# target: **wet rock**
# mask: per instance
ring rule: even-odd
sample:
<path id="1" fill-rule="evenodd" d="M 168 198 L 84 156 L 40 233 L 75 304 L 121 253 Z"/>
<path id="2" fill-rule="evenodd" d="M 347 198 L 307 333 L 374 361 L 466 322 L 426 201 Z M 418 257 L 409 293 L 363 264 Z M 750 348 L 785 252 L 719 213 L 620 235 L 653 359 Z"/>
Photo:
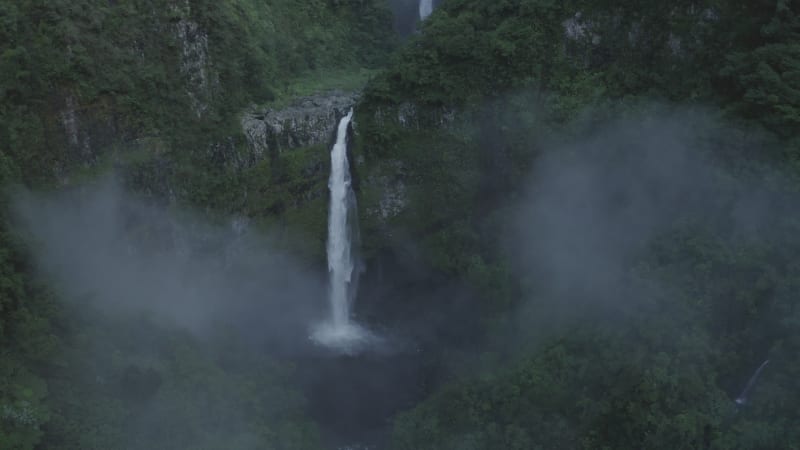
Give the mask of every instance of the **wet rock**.
<path id="1" fill-rule="evenodd" d="M 248 111 L 244 114 L 241 121 L 242 128 L 247 140 L 252 158 L 246 158 L 253 164 L 270 155 L 279 155 L 283 152 L 294 148 L 325 144 L 329 144 L 335 132 L 338 122 L 356 103 L 360 94 L 353 92 L 334 91 L 300 98 L 285 108 Z"/>

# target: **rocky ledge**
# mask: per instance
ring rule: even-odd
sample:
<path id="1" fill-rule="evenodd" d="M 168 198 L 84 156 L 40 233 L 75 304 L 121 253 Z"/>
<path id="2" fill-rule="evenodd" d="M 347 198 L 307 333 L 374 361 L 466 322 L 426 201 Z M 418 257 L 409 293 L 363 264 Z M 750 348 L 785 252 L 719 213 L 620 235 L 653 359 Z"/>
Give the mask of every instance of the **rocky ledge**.
<path id="1" fill-rule="evenodd" d="M 256 162 L 272 154 L 276 156 L 288 149 L 329 143 L 334 133 L 339 120 L 358 100 L 360 93 L 352 92 L 332 91 L 332 92 L 299 98 L 287 107 L 278 109 L 271 108 L 247 112 L 243 115 L 241 124 L 252 154 L 251 161 Z"/>

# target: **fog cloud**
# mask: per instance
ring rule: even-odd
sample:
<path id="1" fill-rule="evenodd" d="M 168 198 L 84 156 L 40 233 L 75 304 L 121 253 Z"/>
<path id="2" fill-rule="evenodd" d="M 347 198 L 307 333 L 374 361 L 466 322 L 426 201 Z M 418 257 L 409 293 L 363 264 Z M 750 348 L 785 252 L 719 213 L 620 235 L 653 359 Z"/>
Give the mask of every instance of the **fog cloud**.
<path id="1" fill-rule="evenodd" d="M 147 313 L 165 324 L 174 324 L 201 334 L 220 326 L 231 327 L 281 346 L 291 346 L 291 340 L 304 340 L 312 323 L 320 318 L 327 310 L 325 283 L 319 274 L 280 251 L 274 241 L 253 231 L 244 219 L 232 220 L 223 225 L 213 225 L 189 213 L 170 210 L 140 201 L 112 181 L 104 181 L 67 192 L 53 194 L 17 193 L 14 204 L 18 226 L 31 239 L 34 255 L 42 272 L 68 301 L 87 301 L 107 311 L 121 313 Z"/>
<path id="2" fill-rule="evenodd" d="M 763 150 L 756 135 L 744 135 L 708 115 L 694 111 L 668 111 L 651 107 L 641 117 L 618 120 L 599 126 L 566 144 L 552 146 L 536 163 L 523 199 L 517 206 L 513 221 L 514 229 L 509 247 L 519 275 L 526 279 L 535 297 L 534 303 L 554 314 L 572 316 L 588 307 L 623 309 L 637 304 L 645 292 L 634 286 L 634 267 L 657 237 L 680 227 L 697 226 L 714 229 L 716 234 L 729 237 L 736 235 L 748 240 L 764 230 L 777 210 L 775 193 L 763 182 L 733 181 L 732 167 L 720 164 L 726 152 L 734 153 L 744 146 L 752 145 L 751 152 Z M 651 283 L 646 289 L 655 289 Z"/>

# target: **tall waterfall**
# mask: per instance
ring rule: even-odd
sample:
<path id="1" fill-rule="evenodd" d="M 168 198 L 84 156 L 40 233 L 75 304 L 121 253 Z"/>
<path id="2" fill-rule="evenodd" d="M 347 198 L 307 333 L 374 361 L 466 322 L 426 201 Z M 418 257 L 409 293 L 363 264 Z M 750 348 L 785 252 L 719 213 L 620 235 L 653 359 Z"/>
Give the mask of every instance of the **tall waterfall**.
<path id="1" fill-rule="evenodd" d="M 419 16 L 421 20 L 425 20 L 433 11 L 433 0 L 419 0 Z"/>
<path id="2" fill-rule="evenodd" d="M 352 108 L 347 115 L 341 119 L 338 126 L 336 140 L 331 152 L 331 168 L 329 180 L 330 200 L 327 247 L 327 253 L 329 276 L 329 299 L 331 311 L 330 319 L 315 330 L 312 338 L 319 343 L 347 352 L 357 351 L 359 345 L 363 344 L 369 336 L 365 330 L 351 321 L 350 309 L 356 293 L 358 280 L 358 269 L 353 245 L 357 244 L 358 236 L 357 207 L 355 195 L 352 188 L 347 153 L 347 132 L 353 113 Z"/>
<path id="3" fill-rule="evenodd" d="M 353 239 L 357 234 L 357 220 L 353 220 L 356 215 L 356 200 L 351 185 L 351 178 L 347 156 L 347 130 L 353 114 L 352 109 L 339 123 L 336 141 L 331 152 L 331 168 L 329 180 L 330 200 L 327 248 L 329 278 L 330 300 L 332 312 L 331 322 L 335 328 L 348 327 L 350 319 L 350 304 L 355 293 L 357 276 L 352 248 Z"/>

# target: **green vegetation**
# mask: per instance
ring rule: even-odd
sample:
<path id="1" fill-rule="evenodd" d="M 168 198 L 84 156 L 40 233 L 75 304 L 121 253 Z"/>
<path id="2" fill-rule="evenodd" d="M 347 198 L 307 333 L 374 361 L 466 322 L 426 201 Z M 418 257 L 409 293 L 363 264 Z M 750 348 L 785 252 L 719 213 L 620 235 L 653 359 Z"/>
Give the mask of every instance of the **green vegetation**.
<path id="1" fill-rule="evenodd" d="M 300 186 L 295 181 L 304 168 L 287 159 L 285 172 L 262 165 L 242 174 L 219 160 L 246 147 L 239 126 L 239 112 L 249 104 L 278 100 L 323 88 L 350 88 L 365 82 L 393 46 L 388 9 L 373 1 L 204 0 L 68 1 L 0 1 L 0 184 L 5 187 L 20 184 L 37 189 L 79 184 L 115 169 L 132 189 L 158 199 L 174 193 L 180 202 L 227 213 L 234 212 L 274 223 L 272 217 L 307 196 L 304 189 L 319 184 L 324 175 L 316 172 Z M 24 245 L 10 230 L 7 201 L 4 196 L 0 218 L 0 449 L 61 448 L 65 449 L 160 448 L 318 448 L 317 428 L 305 418 L 303 395 L 291 386 L 291 368 L 250 352 L 235 359 L 225 348 L 214 354 L 198 338 L 170 331 L 142 319 L 112 325 L 104 314 L 67 307 L 39 282 Z M 288 212 L 286 228 L 298 222 L 319 241 L 325 208 L 318 199 L 307 212 Z M 123 336 L 142 336 L 134 328 L 151 329 L 154 347 L 138 347 Z M 314 152 L 300 152 L 296 156 L 316 161 Z M 140 417 L 150 417 L 152 422 L 136 423 Z"/>
<path id="2" fill-rule="evenodd" d="M 397 54 L 393 62 L 370 83 L 358 112 L 364 141 L 358 144 L 369 164 L 381 168 L 388 159 L 395 159 L 412 169 L 407 180 L 412 191 L 424 193 L 410 213 L 419 215 L 411 224 L 416 233 L 439 232 L 439 224 L 467 224 L 457 235 L 473 241 L 445 244 L 435 258 L 465 267 L 456 260 L 470 261 L 481 238 L 474 210 L 492 209 L 517 193 L 532 163 L 541 152 L 542 143 L 564 142 L 611 118 L 639 114 L 642 105 L 652 101 L 723 109 L 731 121 L 749 120 L 744 125 L 777 136 L 780 146 L 762 146 L 762 153 L 736 154 L 746 160 L 727 159 L 724 165 L 797 164 L 796 124 L 793 118 L 797 103 L 796 35 L 799 25 L 791 2 L 758 2 L 758 6 L 741 7 L 737 2 L 658 4 L 635 2 L 512 0 L 500 1 L 454 0 L 445 2 L 423 26 L 423 34 L 414 37 Z M 565 29 L 565 21 L 580 11 L 582 33 L 571 39 Z M 481 191 L 491 179 L 503 184 L 491 195 Z M 493 152 L 505 159 L 501 167 L 487 160 Z M 400 124 L 400 115 L 408 116 L 413 125 Z M 463 256 L 453 246 L 469 249 Z"/>
<path id="3" fill-rule="evenodd" d="M 283 87 L 276 89 L 275 99 L 266 103 L 267 107 L 278 109 L 288 105 L 293 99 L 318 93 L 336 90 L 353 91 L 363 88 L 367 83 L 378 71 L 363 67 L 356 70 L 349 69 L 307 73 L 292 79 Z"/>
<path id="4" fill-rule="evenodd" d="M 278 230 L 278 240 L 312 266 L 324 258 L 327 164 L 324 147 L 299 148 L 243 169 L 234 161 L 247 147 L 239 127 L 240 112 L 250 105 L 284 106 L 298 95 L 367 85 L 356 115 L 355 165 L 365 254 L 369 259 L 406 251 L 407 238 L 430 286 L 462 286 L 479 298 L 464 323 L 478 323 L 468 348 L 441 349 L 451 370 L 424 401 L 399 414 L 393 424 L 392 447 L 399 450 L 590 449 L 799 449 L 800 318 L 796 293 L 800 287 L 800 219 L 796 205 L 800 167 L 800 6 L 796 0 L 621 1 L 601 0 L 446 0 L 396 52 L 387 6 L 373 0 L 256 0 L 0 1 L 0 185 L 52 189 L 79 183 L 116 170 L 127 186 L 145 196 L 203 210 L 210 216 L 251 218 L 256 226 Z M 322 440 L 290 363 L 275 361 L 221 333 L 206 340 L 162 326 L 145 316 L 129 322 L 63 300 L 56 286 L 44 285 L 12 224 L 5 196 L 0 204 L 0 449 L 220 448 L 319 449 Z M 625 276 L 613 292 L 591 292 L 569 301 L 545 289 L 548 280 L 538 272 L 520 273 L 510 251 L 497 238 L 514 234 L 513 210 L 527 199 L 529 178 L 557 148 L 563 157 L 586 162 L 597 155 L 578 144 L 615 119 L 658 116 L 651 104 L 706 110 L 716 120 L 688 125 L 713 128 L 691 136 L 694 156 L 713 167 L 714 203 L 671 217 L 621 265 Z M 405 205 L 395 216 L 380 217 L 384 178 L 402 181 Z M 738 409 L 733 400 L 759 363 L 772 360 L 749 404 Z M 727 219 L 755 197 L 755 232 L 739 233 Z M 609 308 L 591 302 L 604 294 L 615 297 Z M 419 305 L 410 294 L 408 304 L 434 312 L 438 304 Z M 613 151 L 602 163 L 614 167 Z"/>
<path id="5" fill-rule="evenodd" d="M 148 449 L 159 448 L 245 449 L 258 448 L 319 449 L 319 437 L 315 426 L 304 417 L 304 399 L 302 393 L 289 388 L 293 368 L 278 364 L 253 352 L 231 352 L 229 348 L 212 346 L 187 334 L 169 331 L 149 320 L 109 319 L 108 315 L 86 310 L 85 303 L 80 310 L 72 310 L 67 324 L 70 341 L 64 346 L 67 352 L 51 359 L 58 367 L 48 383 L 52 392 L 49 403 L 53 413 L 44 427 L 46 432 L 40 444 L 48 448 L 101 449 L 108 448 Z M 241 343 L 222 335 L 213 341 L 241 347 Z"/>
<path id="6" fill-rule="evenodd" d="M 180 3 L 158 0 L 119 2 L 87 0 L 79 2 L 5 2 L 0 6 L 3 78 L 0 82 L 0 147 L 17 160 L 28 184 L 46 182 L 76 166 L 91 163 L 119 142 L 128 143 L 143 138 L 161 138 L 166 145 L 165 152 L 179 157 L 193 153 L 181 163 L 193 162 L 213 143 L 238 134 L 236 115 L 242 107 L 320 86 L 349 86 L 363 79 L 381 61 L 391 45 L 388 10 L 366 1 L 327 2 L 322 0 L 306 2 L 244 0 L 231 2 L 196 1 Z M 328 78 L 331 73 L 337 74 L 337 81 L 319 82 L 316 77 Z M 293 80 L 305 73 L 302 83 Z"/>
<path id="7" fill-rule="evenodd" d="M 797 299 L 791 295 L 799 277 L 790 255 L 800 251 L 796 237 L 797 215 L 778 202 L 780 212 L 764 212 L 761 237 L 735 235 L 723 218 L 748 190 L 766 189 L 766 198 L 795 198 L 798 154 L 796 114 L 800 81 L 797 77 L 798 3 L 790 1 L 677 3 L 521 0 L 451 0 L 444 3 L 368 88 L 358 113 L 364 142 L 358 143 L 369 170 L 381 171 L 398 162 L 408 171 L 404 178 L 412 207 L 387 224 L 366 229 L 376 233 L 414 235 L 432 268 L 469 285 L 484 298 L 487 346 L 457 367 L 476 376 L 464 375 L 397 419 L 392 443 L 396 449 L 711 448 L 796 448 L 799 417 L 783 399 L 798 399 L 794 362 Z M 619 117 L 649 116 L 652 102 L 723 111 L 724 120 L 748 131 L 718 130 L 700 139 L 696 152 L 711 161 L 730 186 L 716 197 L 713 208 L 674 224 L 624 267 L 635 278 L 670 288 L 669 294 L 650 295 L 624 285 L 620 300 L 636 306 L 609 311 L 593 308 L 591 294 L 561 321 L 565 309 L 541 287 L 545 280 L 525 279 L 510 269 L 509 251 L 496 241 L 510 232 L 509 209 L 524 199 L 527 177 L 548 149 L 590 153 L 568 145 Z M 759 363 L 771 357 L 770 375 L 760 379 L 759 397 L 737 413 L 733 400 Z M 580 10 L 578 33 L 570 38 L 564 24 Z M 365 240 L 375 253 L 393 244 L 369 236 Z"/>

